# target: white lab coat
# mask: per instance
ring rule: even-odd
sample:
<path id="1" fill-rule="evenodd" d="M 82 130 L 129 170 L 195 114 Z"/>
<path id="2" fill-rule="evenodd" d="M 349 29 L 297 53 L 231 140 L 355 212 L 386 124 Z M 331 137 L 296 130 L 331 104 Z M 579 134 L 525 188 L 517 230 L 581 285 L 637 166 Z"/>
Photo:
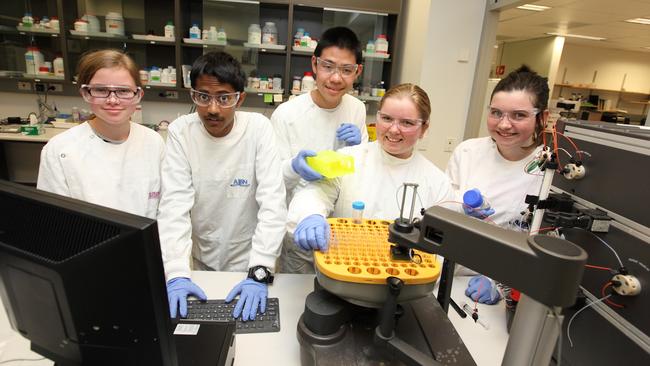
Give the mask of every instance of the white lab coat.
<path id="1" fill-rule="evenodd" d="M 296 156 L 300 150 L 307 149 L 316 151 L 325 150 L 338 150 L 336 149 L 346 146 L 336 139 L 336 130 L 343 123 L 350 123 L 356 125 L 360 130 L 362 137 L 362 143 L 368 141 L 368 135 L 365 122 L 366 116 L 366 110 L 364 104 L 356 98 L 346 94 L 343 97 L 341 102 L 335 109 L 322 109 L 314 103 L 310 93 L 306 93 L 281 104 L 274 112 L 270 118 L 276 134 L 278 149 L 282 163 L 282 170 L 288 194 L 289 201 L 295 191 L 305 184 L 304 180 L 299 187 L 300 177 L 293 169 L 291 165 L 292 158 Z"/>
<path id="2" fill-rule="evenodd" d="M 385 152 L 379 143 L 375 142 L 344 148 L 338 152 L 354 156 L 355 172 L 339 178 L 308 183 L 305 188 L 296 193 L 289 206 L 288 221 L 288 231 L 293 234 L 298 223 L 311 214 L 319 214 L 325 217 L 353 217 L 352 202 L 361 201 L 365 203 L 364 218 L 393 220 L 399 217 L 402 198 L 402 183 L 415 183 L 419 185 L 417 190 L 419 198 L 416 198 L 415 215 L 419 217 L 420 208 L 428 208 L 453 198 L 453 192 L 447 176 L 432 163 L 417 152 L 407 159 L 399 159 Z M 283 267 L 286 271 L 301 270 L 298 258 L 306 259 L 303 252 L 294 245 L 283 257 Z M 409 217 L 413 192 L 409 189 L 406 199 L 404 216 Z"/>
<path id="3" fill-rule="evenodd" d="M 38 177 L 37 188 L 43 190 L 142 216 L 155 219 L 160 197 L 160 168 L 164 153 L 164 142 L 160 135 L 151 129 L 134 123 L 130 123 L 130 131 L 127 140 L 119 144 L 106 142 L 97 136 L 89 124 L 85 122 L 51 138 L 42 150 Z"/>
<path id="4" fill-rule="evenodd" d="M 207 133 L 197 113 L 179 117 L 168 128 L 167 151 L 162 170 L 162 197 L 158 219 L 162 253 L 167 280 L 177 277 L 190 277 L 190 254 L 197 268 L 222 271 L 245 271 L 251 266 L 262 265 L 274 270 L 276 259 L 280 253 L 282 239 L 285 233 L 286 211 L 285 188 L 280 171 L 280 164 L 275 147 L 273 131 L 268 119 L 260 114 L 237 111 L 233 128 L 226 137 L 216 138 Z"/>
<path id="5" fill-rule="evenodd" d="M 525 173 L 525 167 L 535 156 L 540 151 L 541 146 L 524 159 L 517 161 L 506 160 L 498 151 L 496 144 L 490 137 L 465 140 L 455 149 L 448 164 L 446 172 L 450 179 L 455 192 L 456 200 L 462 202 L 462 195 L 469 189 L 478 188 L 496 212 L 490 218 L 495 224 L 508 228 L 517 228 L 522 217 L 521 212 L 526 208 L 525 199 L 526 195 L 538 195 L 542 181 L 542 175 L 533 175 Z M 462 211 L 460 203 L 457 208 Z"/>

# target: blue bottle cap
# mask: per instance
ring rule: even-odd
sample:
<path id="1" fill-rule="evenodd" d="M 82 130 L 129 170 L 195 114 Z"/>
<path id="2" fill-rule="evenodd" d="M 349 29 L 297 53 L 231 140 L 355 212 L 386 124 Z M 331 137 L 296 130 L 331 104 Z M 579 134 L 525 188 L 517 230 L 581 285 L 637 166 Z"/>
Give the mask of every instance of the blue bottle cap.
<path id="1" fill-rule="evenodd" d="M 480 207 L 483 203 L 483 198 L 479 189 L 474 188 L 469 190 L 464 193 L 463 198 L 463 202 L 467 205 L 473 208 L 475 208 Z"/>
<path id="2" fill-rule="evenodd" d="M 360 201 L 354 201 L 352 204 L 352 208 L 356 210 L 362 210 L 366 207 L 365 206 L 364 202 Z"/>

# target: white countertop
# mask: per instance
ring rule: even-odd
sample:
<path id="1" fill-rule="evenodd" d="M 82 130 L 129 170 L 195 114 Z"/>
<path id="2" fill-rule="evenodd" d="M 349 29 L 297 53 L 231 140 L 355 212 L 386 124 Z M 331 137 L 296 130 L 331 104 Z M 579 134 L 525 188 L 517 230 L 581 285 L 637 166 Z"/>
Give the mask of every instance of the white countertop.
<path id="1" fill-rule="evenodd" d="M 266 333 L 237 335 L 235 359 L 235 365 L 280 365 L 287 366 L 300 365 L 300 347 L 296 337 L 296 328 L 298 320 L 304 309 L 304 299 L 313 287 L 313 275 L 278 274 L 273 285 L 269 287 L 269 297 L 279 297 L 280 309 L 281 332 L 275 333 Z M 489 323 L 489 331 L 475 323 L 469 316 L 463 320 L 450 306 L 449 317 L 478 365 L 483 366 L 500 365 L 507 341 L 504 301 L 492 306 L 478 304 L 479 315 Z M 29 351 L 29 342 L 10 328 L 5 312 L 0 310 L 0 361 L 18 358 L 38 359 L 42 356 Z M 193 272 L 193 278 L 205 291 L 209 298 L 224 298 L 233 286 L 246 276 L 242 273 L 218 272 Z M 451 297 L 460 304 L 469 300 L 463 292 L 470 277 L 456 277 Z M 10 364 L 14 366 L 49 366 L 53 364 L 49 359 L 33 362 L 19 361 Z"/>
<path id="2" fill-rule="evenodd" d="M 21 133 L 12 133 L 0 132 L 0 141 L 33 142 L 46 143 L 51 138 L 62 132 L 66 131 L 67 129 L 56 128 L 52 127 L 44 127 L 45 133 L 40 135 L 24 135 Z M 19 125 L 4 125 L 1 127 L 19 127 Z"/>

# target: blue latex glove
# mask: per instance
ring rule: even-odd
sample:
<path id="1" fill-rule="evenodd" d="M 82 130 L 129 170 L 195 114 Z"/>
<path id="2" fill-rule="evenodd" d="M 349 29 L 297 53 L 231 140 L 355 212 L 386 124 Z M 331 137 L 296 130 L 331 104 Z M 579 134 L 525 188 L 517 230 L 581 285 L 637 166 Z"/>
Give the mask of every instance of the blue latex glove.
<path id="1" fill-rule="evenodd" d="M 207 300 L 207 297 L 201 288 L 192 282 L 189 278 L 181 277 L 171 279 L 167 283 L 167 291 L 170 310 L 170 316 L 174 319 L 177 315 L 177 309 L 180 308 L 180 316 L 184 318 L 187 316 L 187 299 L 188 295 L 192 295 L 203 301 Z"/>
<path id="2" fill-rule="evenodd" d="M 473 277 L 469 282 L 465 294 L 473 300 L 484 304 L 491 305 L 495 304 L 500 301 L 501 296 L 495 284 L 487 277 L 482 275 L 478 275 Z"/>
<path id="3" fill-rule="evenodd" d="M 266 284 L 257 282 L 252 279 L 247 278 L 235 286 L 230 292 L 225 299 L 225 302 L 230 303 L 237 295 L 241 295 L 233 311 L 233 317 L 237 318 L 241 315 L 243 321 L 254 320 L 259 307 L 260 313 L 265 313 L 267 301 L 268 292 Z"/>
<path id="4" fill-rule="evenodd" d="M 345 142 L 347 146 L 357 145 L 361 143 L 361 133 L 358 127 L 352 124 L 348 123 L 342 123 L 336 131 L 336 138 Z"/>
<path id="5" fill-rule="evenodd" d="M 292 160 L 291 164 L 294 171 L 298 174 L 304 179 L 308 181 L 314 181 L 318 180 L 323 179 L 323 176 L 310 167 L 307 163 L 305 158 L 309 156 L 316 156 L 316 152 L 309 150 L 301 150 Z"/>
<path id="6" fill-rule="evenodd" d="M 294 234 L 294 241 L 301 249 L 310 251 L 313 250 L 327 251 L 330 235 L 330 226 L 324 217 L 318 214 L 314 214 L 307 217 L 298 224 Z"/>
<path id="7" fill-rule="evenodd" d="M 471 207 L 464 205 L 463 206 L 464 211 L 467 215 L 480 219 L 484 219 L 489 216 L 494 214 L 495 210 L 491 208 L 487 209 L 475 209 Z"/>

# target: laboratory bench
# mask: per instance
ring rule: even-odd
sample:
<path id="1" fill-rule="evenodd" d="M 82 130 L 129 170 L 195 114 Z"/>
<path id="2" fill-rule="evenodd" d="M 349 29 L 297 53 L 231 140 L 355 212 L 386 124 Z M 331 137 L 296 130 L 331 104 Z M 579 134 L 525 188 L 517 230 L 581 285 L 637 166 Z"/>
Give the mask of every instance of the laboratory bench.
<path id="1" fill-rule="evenodd" d="M 53 137 L 68 130 L 64 128 L 46 127 L 44 129 L 45 133 L 40 135 L 24 135 L 20 133 L 12 132 L 3 132 L 9 129 L 19 128 L 21 125 L 0 125 L 0 179 L 3 179 L 19 183 L 35 185 L 37 180 L 41 151 L 44 145 Z M 159 132 L 163 138 L 166 138 L 166 130 L 160 130 Z"/>
<path id="2" fill-rule="evenodd" d="M 0 125 L 0 179 L 4 179 L 16 182 L 28 184 L 35 184 L 37 179 L 41 151 L 43 147 L 49 139 L 65 131 L 65 129 L 51 128 L 44 128 L 45 133 L 40 135 L 24 135 L 20 133 L 10 132 L 3 132 L 9 129 L 19 128 L 19 125 Z"/>
<path id="3" fill-rule="evenodd" d="M 241 334 L 236 336 L 235 366 L 250 365 L 269 365 L 300 366 L 300 346 L 297 339 L 297 323 L 304 309 L 305 298 L 313 289 L 314 275 L 294 274 L 277 274 L 273 285 L 269 286 L 269 297 L 279 297 L 281 331 L 276 333 Z M 478 366 L 500 365 L 504 354 L 508 336 L 506 328 L 505 307 L 503 300 L 496 305 L 478 305 L 480 317 L 489 325 L 489 330 L 476 323 L 470 317 L 462 318 L 450 307 L 448 314 L 449 318 Z M 5 311 L 0 311 L 0 362 L 12 359 L 38 359 L 43 357 L 29 350 L 29 341 L 11 329 Z M 245 273 L 195 271 L 192 275 L 194 281 L 201 286 L 210 299 L 224 299 L 233 286 L 246 277 Z M 471 301 L 463 294 L 470 277 L 459 276 L 455 278 L 451 297 L 460 304 Z M 18 361 L 11 364 L 15 366 L 49 366 L 54 364 L 48 360 L 38 361 Z"/>

